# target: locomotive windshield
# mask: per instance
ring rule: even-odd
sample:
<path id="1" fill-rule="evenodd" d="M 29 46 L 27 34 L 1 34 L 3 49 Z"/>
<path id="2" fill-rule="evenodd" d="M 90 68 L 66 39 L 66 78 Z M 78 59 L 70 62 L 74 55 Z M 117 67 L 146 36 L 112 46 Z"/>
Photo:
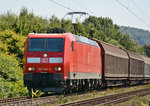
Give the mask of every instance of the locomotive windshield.
<path id="1" fill-rule="evenodd" d="M 30 38 L 29 41 L 29 45 L 28 50 L 29 52 L 44 51 L 59 52 L 63 52 L 64 44 L 64 38 Z"/>

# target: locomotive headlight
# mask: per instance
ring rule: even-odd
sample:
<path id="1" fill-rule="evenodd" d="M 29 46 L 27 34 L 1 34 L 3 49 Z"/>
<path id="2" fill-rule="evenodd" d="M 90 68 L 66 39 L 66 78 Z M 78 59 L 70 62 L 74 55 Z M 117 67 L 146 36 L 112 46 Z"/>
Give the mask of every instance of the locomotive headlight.
<path id="1" fill-rule="evenodd" d="M 49 55 L 45 53 L 44 52 L 43 57 L 47 57 Z"/>
<path id="2" fill-rule="evenodd" d="M 28 67 L 28 71 L 35 71 L 35 67 Z"/>
<path id="3" fill-rule="evenodd" d="M 60 67 L 58 67 L 58 71 L 61 71 L 63 69 Z"/>
<path id="4" fill-rule="evenodd" d="M 35 67 L 32 67 L 32 71 L 35 71 Z"/>
<path id="5" fill-rule="evenodd" d="M 28 71 L 32 71 L 32 67 L 28 67 Z"/>
<path id="6" fill-rule="evenodd" d="M 54 67 L 54 71 L 62 71 L 62 68 L 60 67 Z"/>
<path id="7" fill-rule="evenodd" d="M 56 66 L 55 68 L 54 66 L 54 71 L 58 71 Z"/>

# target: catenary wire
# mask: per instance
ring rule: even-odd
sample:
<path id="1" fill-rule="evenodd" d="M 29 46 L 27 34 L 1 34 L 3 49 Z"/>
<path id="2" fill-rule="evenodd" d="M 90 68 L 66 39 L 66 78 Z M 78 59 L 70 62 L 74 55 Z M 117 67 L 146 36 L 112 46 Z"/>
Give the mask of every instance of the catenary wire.
<path id="1" fill-rule="evenodd" d="M 144 22 L 143 19 L 142 19 L 139 17 L 127 7 L 122 3 L 118 0 L 116 0 L 119 4 L 125 8 L 131 13 L 138 19 L 143 23 L 149 27 L 150 27 L 150 25 Z"/>
<path id="2" fill-rule="evenodd" d="M 94 12 L 90 9 L 80 3 L 76 0 L 72 0 L 81 7 L 89 11 L 90 13 L 95 14 L 95 12 Z"/>
<path id="3" fill-rule="evenodd" d="M 60 6 L 73 12 L 76 12 L 74 10 L 61 4 L 53 0 L 48 0 Z"/>
<path id="4" fill-rule="evenodd" d="M 131 0 L 132 2 L 135 6 L 143 15 L 149 19 L 150 19 L 150 18 L 138 5 L 133 1 L 135 0 Z"/>
<path id="5" fill-rule="evenodd" d="M 53 0 L 48 0 L 60 6 L 73 12 L 74 12 L 76 11 L 72 9 L 59 3 Z M 65 14 L 64 18 L 66 16 Z M 85 17 L 84 15 L 83 17 Z M 89 14 L 88 13 L 88 15 L 89 15 Z"/>

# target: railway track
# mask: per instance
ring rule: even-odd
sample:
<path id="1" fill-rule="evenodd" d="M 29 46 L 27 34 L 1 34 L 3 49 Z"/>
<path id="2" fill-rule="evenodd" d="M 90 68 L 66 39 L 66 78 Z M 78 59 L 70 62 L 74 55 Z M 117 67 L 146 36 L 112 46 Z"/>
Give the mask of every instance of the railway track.
<path id="1" fill-rule="evenodd" d="M 78 106 L 78 105 L 82 106 L 86 106 L 89 105 L 87 106 L 100 105 L 105 105 L 116 104 L 121 103 L 127 101 L 135 96 L 144 96 L 150 94 L 150 88 L 145 88 L 147 89 L 144 89 L 132 91 L 121 93 L 110 95 L 99 97 L 85 100 L 81 101 L 80 101 L 69 103 L 63 104 L 58 106 Z"/>
<path id="2" fill-rule="evenodd" d="M 33 98 L 24 97 L 14 98 L 0 100 L 0 106 L 28 106 L 33 105 L 31 106 L 38 105 L 47 104 L 51 104 L 55 103 L 58 99 L 58 96 L 49 96 L 47 97 Z"/>
<path id="3" fill-rule="evenodd" d="M 27 100 L 29 98 L 26 96 L 21 96 L 23 97 L 14 98 L 2 99 L 0 99 L 0 104 L 5 104 L 6 103 L 18 101 L 23 100 Z"/>
<path id="4" fill-rule="evenodd" d="M 132 98 L 137 95 L 140 96 L 144 96 L 150 94 L 150 88 L 146 88 L 144 89 L 138 90 L 126 92 L 125 93 L 121 93 L 110 95 L 99 97 L 94 98 L 81 101 L 80 101 L 69 103 L 58 105 L 61 106 L 73 106 L 82 105 L 86 105 L 90 106 L 89 105 L 93 106 L 94 105 L 105 104 L 109 105 L 110 104 L 117 104 L 128 100 Z M 0 100 L 0 106 L 10 106 L 14 105 L 19 106 L 26 105 L 26 106 L 30 105 L 34 106 L 34 105 L 51 104 L 55 104 L 59 99 L 58 95 L 54 95 L 56 96 L 51 96 L 36 98 L 29 99 L 28 97 L 24 96 L 25 97 L 13 98 Z M 79 95 L 79 99 L 80 97 L 81 99 L 84 94 L 83 95 Z"/>

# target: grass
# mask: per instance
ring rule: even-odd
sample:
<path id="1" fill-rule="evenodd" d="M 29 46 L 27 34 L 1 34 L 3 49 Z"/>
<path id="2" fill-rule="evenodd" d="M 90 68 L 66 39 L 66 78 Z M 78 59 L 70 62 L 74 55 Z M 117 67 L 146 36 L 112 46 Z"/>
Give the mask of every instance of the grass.
<path id="1" fill-rule="evenodd" d="M 140 85 L 132 87 L 120 88 L 115 87 L 106 89 L 105 91 L 97 91 L 95 90 L 91 92 L 87 92 L 87 93 L 82 95 L 74 94 L 70 96 L 66 96 L 66 98 L 64 95 L 60 95 L 58 100 L 55 104 L 51 104 L 51 105 L 55 105 L 67 103 L 78 101 L 89 99 L 102 96 L 113 94 L 125 92 L 136 90 L 145 88 L 149 88 L 150 86 L 150 84 L 146 84 L 148 85 Z M 148 102 L 149 101 L 144 102 L 146 101 L 142 102 L 138 102 L 139 100 L 138 94 L 137 96 L 133 98 L 133 102 L 134 101 L 132 106 L 136 106 L 138 105 L 133 105 L 135 104 L 140 104 L 139 106 L 148 106 L 144 104 Z M 124 106 L 126 105 L 121 105 Z"/>
<path id="2" fill-rule="evenodd" d="M 115 105 L 116 106 L 150 106 L 150 95 L 142 97 L 140 97 L 136 96 L 130 100 L 126 102 Z"/>

